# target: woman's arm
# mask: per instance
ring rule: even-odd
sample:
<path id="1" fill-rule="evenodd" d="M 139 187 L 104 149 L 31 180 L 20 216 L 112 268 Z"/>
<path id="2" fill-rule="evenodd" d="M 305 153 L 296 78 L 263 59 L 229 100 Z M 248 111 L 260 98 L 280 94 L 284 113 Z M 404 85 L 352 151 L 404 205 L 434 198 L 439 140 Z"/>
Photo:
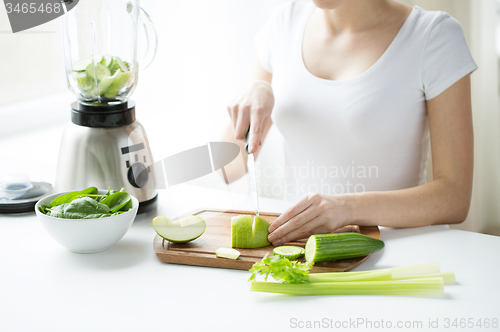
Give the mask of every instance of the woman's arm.
<path id="1" fill-rule="evenodd" d="M 258 61 L 255 71 L 254 76 L 251 84 L 247 87 L 243 94 L 230 104 L 227 108 L 231 120 L 223 134 L 222 141 L 231 142 L 238 144 L 241 150 L 245 165 L 247 160 L 247 155 L 244 150 L 246 139 L 246 134 L 251 123 L 249 151 L 257 157 L 258 152 L 269 130 L 272 123 L 270 116 L 274 105 L 274 97 L 271 86 L 272 75 L 263 68 Z M 245 174 L 245 170 L 240 167 L 238 163 L 234 162 L 225 167 L 225 171 L 229 182 L 236 180 Z"/>
<path id="2" fill-rule="evenodd" d="M 348 224 L 356 224 L 366 226 L 413 227 L 440 224 L 462 223 L 467 216 L 471 200 L 473 169 L 473 133 L 470 88 L 470 75 L 467 75 L 437 97 L 427 101 L 433 165 L 433 181 L 424 185 L 402 190 L 333 196 L 316 194 L 310 194 L 303 198 L 294 206 L 285 212 L 271 224 L 269 240 L 275 245 L 319 233 L 328 233 Z"/>

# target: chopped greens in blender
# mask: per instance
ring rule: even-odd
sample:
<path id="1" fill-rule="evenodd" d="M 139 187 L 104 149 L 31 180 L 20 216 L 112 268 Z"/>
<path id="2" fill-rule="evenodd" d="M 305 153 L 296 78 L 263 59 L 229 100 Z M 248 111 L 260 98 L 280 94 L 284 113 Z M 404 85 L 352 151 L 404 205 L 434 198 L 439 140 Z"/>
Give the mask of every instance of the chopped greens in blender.
<path id="1" fill-rule="evenodd" d="M 78 86 L 82 93 L 89 97 L 94 98 L 98 95 L 107 98 L 111 99 L 117 96 L 122 88 L 126 85 L 131 76 L 130 65 L 117 56 L 107 55 L 97 57 L 96 62 L 90 57 L 75 62 L 72 67 L 73 74 Z"/>

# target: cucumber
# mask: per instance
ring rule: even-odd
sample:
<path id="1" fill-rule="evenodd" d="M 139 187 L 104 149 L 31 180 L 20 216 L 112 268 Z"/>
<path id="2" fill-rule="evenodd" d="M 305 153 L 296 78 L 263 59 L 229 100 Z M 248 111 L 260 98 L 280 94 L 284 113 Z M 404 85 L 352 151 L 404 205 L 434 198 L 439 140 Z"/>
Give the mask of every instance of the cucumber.
<path id="1" fill-rule="evenodd" d="M 88 76 L 92 79 L 98 78 L 96 80 L 101 81 L 104 77 L 111 76 L 111 73 L 109 69 L 105 66 L 100 63 L 97 63 L 94 67 L 94 63 L 90 63 L 86 68 L 86 72 Z"/>
<path id="2" fill-rule="evenodd" d="M 105 66 L 111 71 L 111 68 L 112 70 L 114 63 L 114 59 L 112 55 L 107 54 L 105 55 L 104 55 L 102 59 L 101 64 Z"/>
<path id="3" fill-rule="evenodd" d="M 295 259 L 300 257 L 304 255 L 305 251 L 304 248 L 303 248 L 296 246 L 281 246 L 273 249 L 273 254 L 276 255 L 289 259 Z"/>
<path id="4" fill-rule="evenodd" d="M 93 98 L 99 95 L 111 99 L 115 98 L 123 88 L 127 86 L 132 74 L 130 70 L 130 66 L 127 62 L 122 60 L 117 56 L 107 54 L 105 55 L 90 56 L 74 63 L 72 67 L 73 73 L 76 83 L 82 94 Z"/>
<path id="5" fill-rule="evenodd" d="M 121 78 L 121 71 L 117 71 L 114 75 L 110 76 L 103 77 L 100 81 L 98 85 L 99 93 L 102 95 L 104 95 L 108 90 L 113 83 Z"/>
<path id="6" fill-rule="evenodd" d="M 130 70 L 129 69 L 126 63 L 123 61 L 117 56 L 115 56 L 115 60 L 118 65 L 119 69 L 120 69 L 125 73 L 126 73 Z"/>
<path id="7" fill-rule="evenodd" d="M 94 80 L 89 78 L 84 71 L 83 73 L 79 72 L 77 72 L 79 73 L 73 73 L 75 74 L 75 78 L 77 81 L 77 86 L 83 94 L 89 97 L 93 98 L 97 95 L 97 91 Z"/>
<path id="8" fill-rule="evenodd" d="M 90 57 L 88 58 L 87 58 L 80 60 L 73 64 L 72 69 L 73 71 L 78 72 L 85 72 L 88 65 L 92 63 L 92 59 Z"/>
<path id="9" fill-rule="evenodd" d="M 384 248 L 384 242 L 380 240 L 358 233 L 339 233 L 335 234 L 320 234 L 310 236 L 306 244 L 305 253 L 306 262 L 318 262 L 335 260 L 361 257 L 378 251 Z"/>
<path id="10" fill-rule="evenodd" d="M 131 74 L 131 72 L 124 73 L 120 70 L 117 70 L 116 74 L 118 73 L 117 77 L 113 80 L 113 82 L 109 88 L 104 94 L 105 97 L 109 98 L 113 98 L 117 96 L 122 88 L 124 87 L 130 78 Z"/>
<path id="11" fill-rule="evenodd" d="M 73 73 L 76 80 L 79 84 L 84 84 L 86 82 L 87 78 L 87 76 L 85 72 L 76 72 L 74 73 Z"/>
<path id="12" fill-rule="evenodd" d="M 227 248 L 221 247 L 215 251 L 216 257 L 221 258 L 225 258 L 232 259 L 236 260 L 240 255 L 240 252 L 236 250 L 231 248 Z"/>

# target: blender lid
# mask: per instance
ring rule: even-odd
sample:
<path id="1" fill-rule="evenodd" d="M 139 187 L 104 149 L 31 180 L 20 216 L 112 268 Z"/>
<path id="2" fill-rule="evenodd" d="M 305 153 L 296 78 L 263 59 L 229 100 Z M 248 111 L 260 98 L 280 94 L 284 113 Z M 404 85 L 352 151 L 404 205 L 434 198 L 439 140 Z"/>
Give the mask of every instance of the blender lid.
<path id="1" fill-rule="evenodd" d="M 71 120 L 74 124 L 87 127 L 98 128 L 110 128 L 128 125 L 135 121 L 135 102 L 131 100 L 126 102 L 114 104 L 99 104 L 101 103 L 89 104 L 83 103 L 76 101 L 71 104 L 72 111 L 71 114 Z"/>

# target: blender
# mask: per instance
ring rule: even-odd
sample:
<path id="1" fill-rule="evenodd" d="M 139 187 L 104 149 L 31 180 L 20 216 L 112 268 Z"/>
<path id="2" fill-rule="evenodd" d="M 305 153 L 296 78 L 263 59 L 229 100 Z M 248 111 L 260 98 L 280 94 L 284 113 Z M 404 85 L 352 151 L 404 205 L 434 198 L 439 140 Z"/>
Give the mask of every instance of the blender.
<path id="1" fill-rule="evenodd" d="M 157 203 L 157 191 L 155 187 L 154 163 L 145 131 L 141 124 L 135 118 L 136 103 L 129 99 L 137 84 L 139 64 L 137 57 L 139 27 L 144 27 L 147 50 L 144 57 L 140 62 L 141 68 L 146 68 L 154 58 L 157 46 L 157 38 L 155 29 L 147 13 L 141 8 L 138 0 L 93 0 L 91 1 L 79 1 L 73 9 L 62 15 L 63 44 L 66 74 L 68 86 L 77 99 L 71 105 L 71 122 L 65 130 L 60 147 L 55 186 L 56 192 L 79 190 L 86 187 L 93 186 L 103 189 L 111 187 L 118 190 L 122 188 L 140 201 L 139 213 L 154 209 Z M 66 4 L 70 4 L 72 0 L 62 0 Z"/>

